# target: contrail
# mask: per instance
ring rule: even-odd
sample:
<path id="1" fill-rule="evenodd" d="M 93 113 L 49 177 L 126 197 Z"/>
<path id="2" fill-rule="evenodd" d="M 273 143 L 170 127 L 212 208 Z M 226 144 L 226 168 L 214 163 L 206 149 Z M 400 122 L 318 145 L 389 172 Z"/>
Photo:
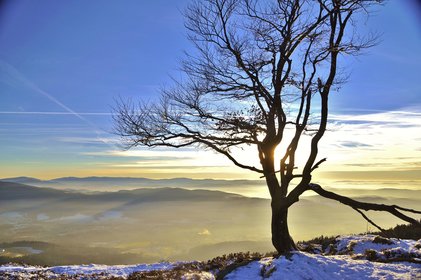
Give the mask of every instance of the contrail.
<path id="1" fill-rule="evenodd" d="M 114 146 L 105 139 L 104 139 L 99 135 L 104 132 L 97 128 L 95 124 L 90 121 L 61 102 L 53 96 L 47 92 L 40 88 L 38 86 L 28 79 L 14 67 L 8 63 L 4 62 L 5 61 L 0 60 L 0 64 L 4 71 L 8 73 L 13 79 L 17 80 L 36 92 L 40 94 L 59 106 L 72 115 L 73 115 L 81 120 L 92 128 L 96 134 L 98 139 L 109 146 L 114 148 Z"/>
<path id="2" fill-rule="evenodd" d="M 74 115 L 73 113 L 67 112 L 46 111 L 45 111 L 0 111 L 0 114 L 19 115 Z M 83 116 L 87 115 L 98 116 L 112 116 L 113 114 L 114 113 L 98 112 L 78 112 L 78 115 Z"/>

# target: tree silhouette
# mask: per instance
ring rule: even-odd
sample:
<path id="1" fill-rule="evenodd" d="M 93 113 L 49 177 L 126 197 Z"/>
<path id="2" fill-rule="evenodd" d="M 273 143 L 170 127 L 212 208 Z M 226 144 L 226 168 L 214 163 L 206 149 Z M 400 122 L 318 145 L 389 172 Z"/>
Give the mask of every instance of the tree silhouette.
<path id="1" fill-rule="evenodd" d="M 192 2 L 185 13 L 189 39 L 194 43 L 196 52 L 187 55 L 181 67 L 185 77 L 171 88 L 163 91 L 159 102 L 135 105 L 131 102 L 121 102 L 117 103 L 116 130 L 126 141 L 128 147 L 143 145 L 151 147 L 162 146 L 176 148 L 194 146 L 210 149 L 224 156 L 237 166 L 260 174 L 265 178 L 271 198 L 272 218 L 271 226 L 272 242 L 277 251 L 282 254 L 297 249 L 288 230 L 288 210 L 305 191 L 311 190 L 324 197 L 338 201 L 355 209 L 369 222 L 380 228 L 364 214 L 362 210 L 386 211 L 410 223 L 419 223 L 402 212 L 421 213 L 417 211 L 396 206 L 360 202 L 325 190 L 320 186 L 312 183 L 312 172 L 324 162 L 326 158 L 318 159 L 318 144 L 325 132 L 328 121 L 329 93 L 344 80 L 339 75 L 339 65 L 343 56 L 355 55 L 376 44 L 376 36 L 364 36 L 358 30 L 357 15 L 368 14 L 372 6 L 382 2 L 374 0 L 277 0 L 205 0 Z M 247 162 L 240 162 L 235 149 L 253 145 L 261 166 L 254 166 Z M 304 166 L 296 167 L 296 156 L 300 141 L 304 137 L 310 137 L 309 149 Z M 275 160 L 275 149 L 279 146 L 287 147 L 280 154 L 280 160 Z"/>

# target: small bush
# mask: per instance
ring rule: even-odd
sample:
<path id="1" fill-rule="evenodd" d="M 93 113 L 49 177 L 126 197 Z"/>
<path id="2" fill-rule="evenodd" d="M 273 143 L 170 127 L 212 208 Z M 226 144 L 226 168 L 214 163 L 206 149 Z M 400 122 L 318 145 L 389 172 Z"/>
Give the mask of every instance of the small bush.
<path id="1" fill-rule="evenodd" d="M 391 245 L 395 243 L 389 239 L 384 237 L 378 236 L 376 236 L 373 240 L 372 242 L 378 244 L 382 244 Z"/>
<path id="2" fill-rule="evenodd" d="M 323 248 L 321 244 L 309 243 L 301 243 L 297 244 L 299 250 L 302 251 L 315 254 L 320 254 L 324 252 Z"/>
<path id="3" fill-rule="evenodd" d="M 335 244 L 337 236 L 322 236 L 324 235 L 317 237 L 307 241 L 299 242 L 300 250 L 302 246 L 303 247 L 306 247 L 311 246 L 309 249 L 315 248 L 315 244 L 321 245 L 321 251 L 325 253 L 330 246 L 330 245 Z"/>
<path id="4" fill-rule="evenodd" d="M 366 259 L 370 261 L 374 261 L 378 259 L 378 255 L 376 251 L 371 249 L 367 249 L 369 250 L 366 250 L 364 256 L 365 254 Z"/>
<path id="5" fill-rule="evenodd" d="M 334 244 L 330 244 L 327 249 L 326 251 L 325 249 L 326 254 L 330 255 L 334 255 L 337 254 L 337 249 Z"/>
<path id="6" fill-rule="evenodd" d="M 354 251 L 354 247 L 359 243 L 353 240 L 349 242 L 346 249 L 346 253 L 352 253 Z"/>
<path id="7" fill-rule="evenodd" d="M 261 276 L 265 279 L 265 278 L 269 278 L 276 270 L 276 266 L 272 266 L 271 264 L 267 265 L 262 266 L 260 273 Z"/>

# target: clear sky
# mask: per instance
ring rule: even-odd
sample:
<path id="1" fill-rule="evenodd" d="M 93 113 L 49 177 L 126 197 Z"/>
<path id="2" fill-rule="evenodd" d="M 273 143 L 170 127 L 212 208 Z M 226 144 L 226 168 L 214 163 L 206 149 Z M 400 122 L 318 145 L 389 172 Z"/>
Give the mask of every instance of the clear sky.
<path id="1" fill-rule="evenodd" d="M 102 0 L 77 0 L 67 1 L 45 0 L 36 1 L 22 0 L 1 1 L 0 9 L 0 177 L 28 176 L 46 179 L 65 176 L 123 176 L 165 178 L 175 177 L 214 178 L 257 178 L 256 174 L 244 173 L 217 155 L 189 150 L 176 151 L 137 149 L 124 153 L 118 145 L 118 138 L 112 134 L 111 109 L 118 97 L 152 100 L 158 96 L 160 87 L 171 84 L 170 75 L 177 76 L 178 63 L 184 52 L 192 50 L 192 45 L 187 41 L 181 12 L 189 0 L 120 1 Z M 391 0 L 364 23 L 367 29 L 382 33 L 381 43 L 362 56 L 347 60 L 345 65 L 350 77 L 349 82 L 337 93 L 332 94 L 330 131 L 323 140 L 321 156 L 329 158 L 327 164 L 321 167 L 322 176 L 347 179 L 358 178 L 383 178 L 421 180 L 421 12 L 416 0 Z"/>

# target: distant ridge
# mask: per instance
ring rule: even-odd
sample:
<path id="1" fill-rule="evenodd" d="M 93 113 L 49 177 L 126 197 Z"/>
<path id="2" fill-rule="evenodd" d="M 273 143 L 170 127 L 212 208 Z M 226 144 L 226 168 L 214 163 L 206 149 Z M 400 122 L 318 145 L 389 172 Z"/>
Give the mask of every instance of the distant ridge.
<path id="1" fill-rule="evenodd" d="M 30 185 L 19 183 L 9 182 L 0 180 L 0 201 L 8 200 L 6 201 L 17 200 L 28 199 L 33 200 L 42 198 L 43 199 L 62 197 L 66 195 L 65 191 L 55 189 L 35 187 Z"/>
<path id="2" fill-rule="evenodd" d="M 208 179 L 177 178 L 163 179 L 155 179 L 140 177 L 114 177 L 100 176 L 78 177 L 73 176 L 56 178 L 48 180 L 43 180 L 36 178 L 24 176 L 8 178 L 0 179 L 0 181 L 24 184 L 39 187 L 51 188 L 59 190 L 66 190 L 80 192 L 94 192 L 128 190 L 133 190 L 143 188 L 178 188 L 191 189 L 214 190 L 230 193 L 235 193 L 252 197 L 270 198 L 266 195 L 267 188 L 262 180 L 250 180 L 244 179 L 240 180 Z M 362 197 L 366 199 L 372 199 L 376 197 L 383 198 L 410 198 L 421 197 L 421 189 L 413 189 L 402 186 L 393 187 L 384 187 L 376 189 L 365 189 L 357 188 L 350 182 L 349 187 L 336 188 L 332 187 L 331 189 L 339 192 L 344 195 L 355 197 Z"/>
<path id="3" fill-rule="evenodd" d="M 263 181 L 259 180 L 226 180 L 204 179 L 177 178 L 165 179 L 154 179 L 139 177 L 102 177 L 93 176 L 89 177 L 64 177 L 47 180 L 41 180 L 36 178 L 26 177 L 17 177 L 0 179 L 0 181 L 26 184 L 41 187 L 49 187 L 62 190 L 65 189 L 80 191 L 105 191 L 128 190 L 142 188 L 153 188 L 170 187 L 194 189 L 218 189 L 224 191 L 232 192 L 236 189 L 247 187 L 264 187 Z"/>
<path id="4" fill-rule="evenodd" d="M 5 178 L 0 179 L 0 181 L 10 182 L 26 184 L 37 183 L 46 183 L 49 181 L 42 180 L 37 178 L 22 176 L 19 177 Z"/>
<path id="5" fill-rule="evenodd" d="M 248 182 L 259 183 L 264 181 L 262 180 L 256 180 L 236 179 L 232 180 L 226 179 L 197 179 L 182 177 L 178 177 L 166 179 L 154 179 L 142 177 L 115 177 L 99 176 L 77 177 L 73 176 L 65 177 L 61 177 L 48 180 L 42 180 L 37 178 L 21 176 L 20 177 L 0 178 L 0 181 L 15 182 L 15 183 L 34 182 L 63 182 L 76 181 L 81 182 L 104 181 L 131 181 L 135 182 L 142 181 L 146 181 L 153 182 L 157 181 L 187 182 Z"/>
<path id="6" fill-rule="evenodd" d="M 219 201 L 226 199 L 251 199 L 240 195 L 214 190 L 189 190 L 181 188 L 170 188 L 166 187 L 160 188 L 143 188 L 131 190 L 121 190 L 114 192 L 97 192 L 88 194 L 76 192 L 69 192 L 65 190 L 60 190 L 44 187 L 42 188 L 19 183 L 0 181 L 0 201 L 5 200 L 11 201 L 12 200 L 26 199 L 30 200 L 51 198 L 60 199 L 88 200 L 109 201 L 111 200 L 133 202 L 137 203 L 144 202 L 169 201 L 200 201 L 204 200 L 208 201 L 215 200 Z"/>

